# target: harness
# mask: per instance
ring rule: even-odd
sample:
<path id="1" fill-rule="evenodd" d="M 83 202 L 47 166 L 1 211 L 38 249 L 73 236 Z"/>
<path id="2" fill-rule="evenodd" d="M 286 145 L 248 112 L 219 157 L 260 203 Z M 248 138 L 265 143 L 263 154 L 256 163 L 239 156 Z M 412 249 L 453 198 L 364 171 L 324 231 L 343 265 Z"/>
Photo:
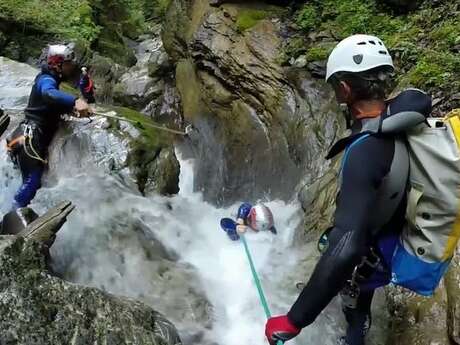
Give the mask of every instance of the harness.
<path id="1" fill-rule="evenodd" d="M 6 147 L 10 155 L 14 155 L 14 153 L 20 145 L 24 149 L 24 153 L 30 158 L 41 162 L 44 164 L 48 164 L 48 161 L 40 156 L 40 155 L 35 148 L 33 142 L 34 134 L 34 130 L 36 130 L 36 127 L 29 123 L 24 123 L 19 126 L 22 126 L 22 130 L 23 134 L 16 137 L 11 140 L 7 140 Z"/>

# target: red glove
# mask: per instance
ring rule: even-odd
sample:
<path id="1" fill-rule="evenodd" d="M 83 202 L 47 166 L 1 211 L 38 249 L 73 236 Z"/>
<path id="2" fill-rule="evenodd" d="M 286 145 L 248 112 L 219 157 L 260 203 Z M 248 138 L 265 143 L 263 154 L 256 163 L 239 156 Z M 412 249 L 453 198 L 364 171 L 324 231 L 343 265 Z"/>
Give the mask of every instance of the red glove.
<path id="1" fill-rule="evenodd" d="M 300 329 L 293 325 L 286 315 L 281 316 L 273 317 L 267 320 L 265 333 L 268 340 L 271 345 L 276 345 L 277 340 L 281 340 L 283 343 L 295 337 L 300 333 L 301 329 Z"/>

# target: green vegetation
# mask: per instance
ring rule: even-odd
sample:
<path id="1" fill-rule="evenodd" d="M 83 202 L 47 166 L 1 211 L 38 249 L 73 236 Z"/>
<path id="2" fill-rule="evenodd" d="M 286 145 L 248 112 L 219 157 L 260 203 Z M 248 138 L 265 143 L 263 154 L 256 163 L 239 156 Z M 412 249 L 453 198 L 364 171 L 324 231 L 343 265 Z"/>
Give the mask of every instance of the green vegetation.
<path id="1" fill-rule="evenodd" d="M 320 1 L 311 1 L 298 12 L 296 18 L 296 22 L 299 27 L 306 31 L 310 31 L 314 29 L 329 30 L 342 37 L 345 37 L 355 33 L 372 33 L 379 32 L 380 34 L 392 32 L 404 23 L 403 18 L 398 18 L 384 12 L 385 9 L 378 7 L 375 0 L 366 1 L 358 0 L 326 0 Z"/>
<path id="2" fill-rule="evenodd" d="M 259 21 L 265 19 L 269 16 L 269 12 L 263 10 L 247 9 L 242 11 L 238 14 L 236 25 L 237 24 L 238 31 L 243 32 L 251 28 L 256 25 Z"/>
<path id="3" fill-rule="evenodd" d="M 250 5 L 246 8 L 239 8 L 236 20 L 236 24 L 238 31 L 242 33 L 245 31 L 250 29 L 255 26 L 259 22 L 265 19 L 283 16 L 287 14 L 286 8 L 281 7 L 273 5 L 264 5 L 259 3 L 257 4 Z"/>
<path id="4" fill-rule="evenodd" d="M 410 85 L 424 85 L 428 87 L 439 87 L 460 89 L 460 83 L 458 79 L 460 71 L 460 59 L 453 54 L 429 50 L 424 54 L 423 54 L 412 69 L 410 69 L 406 78 Z"/>
<path id="5" fill-rule="evenodd" d="M 316 46 L 309 48 L 306 55 L 308 61 L 313 61 L 326 60 L 333 48 L 333 46 L 331 45 L 322 45 L 320 46 Z"/>
<path id="6" fill-rule="evenodd" d="M 0 7 L 0 41 L 0 49 L 4 48 L 8 56 L 19 59 L 26 59 L 28 54 L 35 55 L 39 54 L 38 45 L 42 47 L 47 42 L 55 40 L 77 41 L 88 47 L 90 46 L 94 49 L 122 64 L 129 65 L 135 62 L 135 58 L 126 47 L 124 37 L 134 39 L 147 30 L 149 20 L 162 18 L 171 0 L 11 0 L 0 0 Z M 17 45 L 24 46 L 25 54 Z"/>
<path id="7" fill-rule="evenodd" d="M 419 9 L 411 13 L 399 16 L 375 0 L 366 1 L 356 0 L 312 0 L 302 7 L 295 15 L 295 21 L 298 27 L 306 33 L 329 32 L 337 39 L 341 39 L 353 34 L 361 33 L 377 35 L 384 40 L 394 56 L 398 69 L 398 81 L 400 85 L 420 87 L 426 89 L 435 89 L 460 91 L 460 82 L 458 77 L 460 73 L 460 22 L 459 1 L 445 2 L 441 4 L 433 5 L 431 1 L 426 0 Z M 325 59 L 330 51 L 331 46 L 325 46 L 323 42 L 308 42 L 304 40 L 305 50 L 308 60 Z M 289 54 L 297 51 L 288 46 Z"/>
<path id="8" fill-rule="evenodd" d="M 95 23 L 92 17 L 92 9 L 87 1 L 73 0 L 60 1 L 58 0 L 40 0 L 36 1 L 26 0 L 2 0 L 0 3 L 0 19 L 10 20 L 23 25 L 23 29 L 31 28 L 35 30 L 59 35 L 68 38 L 91 41 L 96 38 L 100 28 Z"/>
<path id="9" fill-rule="evenodd" d="M 147 19 L 158 18 L 162 18 L 165 16 L 167 9 L 169 6 L 172 0 L 145 0 L 144 3 L 145 15 Z"/>
<path id="10" fill-rule="evenodd" d="M 314 29 L 321 23 L 320 20 L 321 20 L 319 11 L 318 7 L 310 4 L 303 7 L 296 15 L 296 22 L 300 28 L 301 28 L 305 31 L 310 31 Z"/>

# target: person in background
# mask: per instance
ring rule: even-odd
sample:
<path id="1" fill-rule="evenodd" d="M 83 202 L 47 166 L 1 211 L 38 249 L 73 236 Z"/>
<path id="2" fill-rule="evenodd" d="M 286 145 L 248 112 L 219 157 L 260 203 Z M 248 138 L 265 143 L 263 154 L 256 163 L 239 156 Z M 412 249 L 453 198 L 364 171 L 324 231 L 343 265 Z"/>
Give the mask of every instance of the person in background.
<path id="1" fill-rule="evenodd" d="M 79 87 L 81 94 L 88 104 L 92 104 L 95 103 L 95 99 L 94 92 L 95 89 L 93 80 L 91 78 L 87 69 L 87 67 L 82 67 L 81 70 L 81 77 L 79 83 Z"/>

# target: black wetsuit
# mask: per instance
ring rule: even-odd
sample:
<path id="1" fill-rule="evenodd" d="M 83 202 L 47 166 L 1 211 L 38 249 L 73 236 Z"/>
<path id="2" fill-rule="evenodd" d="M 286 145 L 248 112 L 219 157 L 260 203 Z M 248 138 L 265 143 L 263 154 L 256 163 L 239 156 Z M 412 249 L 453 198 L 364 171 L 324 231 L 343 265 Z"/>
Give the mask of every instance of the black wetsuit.
<path id="1" fill-rule="evenodd" d="M 45 166 L 45 162 L 48 152 L 48 147 L 57 130 L 61 115 L 72 112 L 77 98 L 59 90 L 59 86 L 61 82 L 61 78 L 46 67 L 43 67 L 41 72 L 36 78 L 30 94 L 28 106 L 25 110 L 25 119 L 7 140 L 13 160 L 19 167 L 21 171 L 23 183 L 16 193 L 13 208 L 21 208 L 27 206 L 34 197 L 37 191 L 41 186 L 41 180 Z M 21 144 L 19 139 L 26 136 L 25 143 Z"/>
<path id="2" fill-rule="evenodd" d="M 333 228 L 329 236 L 329 247 L 320 259 L 310 279 L 288 314 L 289 320 L 300 329 L 311 324 L 321 312 L 340 291 L 351 277 L 354 269 L 376 244 L 380 236 L 392 231 L 401 231 L 404 221 L 406 205 L 405 197 L 402 197 L 393 214 L 385 224 L 375 229 L 375 220 L 382 211 L 379 207 L 379 190 L 390 172 L 395 155 L 396 136 L 377 133 L 367 137 L 349 149 L 342 170 L 342 183 L 338 197 Z M 418 90 L 409 90 L 390 102 L 390 112 L 382 115 L 381 120 L 398 113 L 409 111 L 419 112 L 426 117 L 431 113 L 431 98 Z M 361 294 L 358 306 L 354 311 L 344 310 L 350 325 L 347 337 L 354 338 L 353 334 L 357 334 L 356 339 L 346 339 L 349 345 L 363 344 L 362 331 L 358 328 L 363 328 L 366 314 L 370 314 L 370 306 L 373 294 L 372 290 Z M 354 124 L 354 133 L 338 146 L 346 147 L 363 135 L 360 121 Z M 398 192 L 405 196 L 405 188 Z"/>

